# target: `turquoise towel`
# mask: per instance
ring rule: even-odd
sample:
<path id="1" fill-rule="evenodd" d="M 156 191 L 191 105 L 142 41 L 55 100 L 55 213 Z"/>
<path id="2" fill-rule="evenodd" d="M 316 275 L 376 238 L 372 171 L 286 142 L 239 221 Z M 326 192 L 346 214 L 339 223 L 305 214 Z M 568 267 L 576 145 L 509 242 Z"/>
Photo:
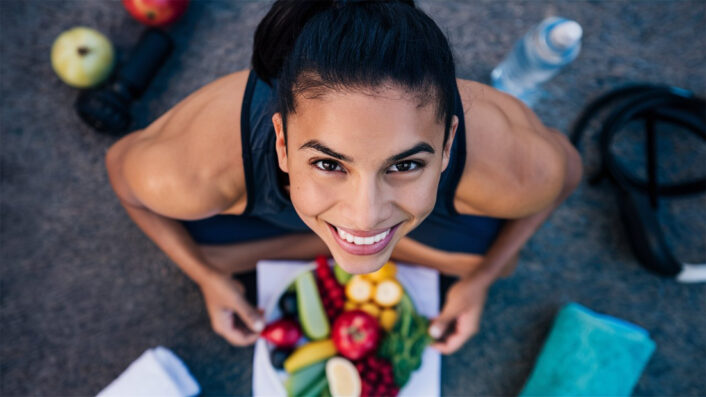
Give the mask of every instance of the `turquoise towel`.
<path id="1" fill-rule="evenodd" d="M 655 344 L 643 328 L 614 317 L 596 313 L 576 303 L 570 303 L 561 309 L 556 318 L 552 329 L 536 363 L 533 371 L 520 396 L 629 396 L 655 348 Z"/>

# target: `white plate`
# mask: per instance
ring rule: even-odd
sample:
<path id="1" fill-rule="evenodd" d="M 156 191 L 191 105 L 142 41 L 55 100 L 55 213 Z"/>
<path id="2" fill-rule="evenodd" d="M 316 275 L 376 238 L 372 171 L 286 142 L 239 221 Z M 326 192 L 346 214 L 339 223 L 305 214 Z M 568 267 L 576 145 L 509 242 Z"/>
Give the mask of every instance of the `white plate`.
<path id="1" fill-rule="evenodd" d="M 265 317 L 267 324 L 281 317 L 278 301 L 292 282 L 303 272 L 315 270 L 315 262 L 287 261 L 260 261 L 257 266 L 258 292 L 259 303 L 265 301 Z M 438 272 L 430 269 L 406 265 L 397 263 L 398 272 L 396 277 L 408 293 L 418 312 L 427 317 L 432 318 L 438 314 Z M 270 362 L 270 352 L 273 346 L 260 337 L 255 345 L 253 391 L 255 395 L 272 396 L 287 396 L 283 383 L 289 375 L 284 371 L 275 369 Z M 440 395 L 440 356 L 437 350 L 427 348 L 423 354 L 421 367 L 411 375 L 409 382 L 401 389 L 398 396 L 403 397 L 420 396 L 431 397 Z M 281 276 L 274 279 L 273 275 Z"/>

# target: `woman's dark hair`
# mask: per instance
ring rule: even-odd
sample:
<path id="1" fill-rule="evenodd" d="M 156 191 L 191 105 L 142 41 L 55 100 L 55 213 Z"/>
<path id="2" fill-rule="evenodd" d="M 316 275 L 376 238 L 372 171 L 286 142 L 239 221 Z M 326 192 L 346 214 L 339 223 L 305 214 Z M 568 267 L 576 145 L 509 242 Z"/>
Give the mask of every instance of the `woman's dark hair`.
<path id="1" fill-rule="evenodd" d="M 456 84 L 454 60 L 447 39 L 433 20 L 415 6 L 412 0 L 384 1 L 305 1 L 277 0 L 258 26 L 254 38 L 252 65 L 256 75 L 272 86 L 277 79 L 277 110 L 281 113 L 286 134 L 287 114 L 295 112 L 297 95 L 314 98 L 331 91 L 353 89 L 364 91 L 374 91 L 382 85 L 397 87 L 415 95 L 422 105 L 433 99 L 437 104 L 436 119 L 445 124 L 444 143 L 447 141 L 451 120 L 455 107 Z"/>

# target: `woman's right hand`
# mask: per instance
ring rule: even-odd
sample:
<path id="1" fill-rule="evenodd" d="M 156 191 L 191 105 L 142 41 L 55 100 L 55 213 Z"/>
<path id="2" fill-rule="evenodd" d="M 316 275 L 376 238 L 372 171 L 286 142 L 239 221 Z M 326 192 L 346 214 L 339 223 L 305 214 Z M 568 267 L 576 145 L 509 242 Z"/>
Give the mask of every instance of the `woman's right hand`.
<path id="1" fill-rule="evenodd" d="M 237 280 L 233 279 L 230 275 L 219 272 L 213 272 L 203 279 L 199 284 L 201 288 L 214 332 L 222 337 L 232 344 L 238 346 L 251 345 L 256 341 L 265 324 L 261 313 L 249 304 L 245 296 L 245 287 Z"/>

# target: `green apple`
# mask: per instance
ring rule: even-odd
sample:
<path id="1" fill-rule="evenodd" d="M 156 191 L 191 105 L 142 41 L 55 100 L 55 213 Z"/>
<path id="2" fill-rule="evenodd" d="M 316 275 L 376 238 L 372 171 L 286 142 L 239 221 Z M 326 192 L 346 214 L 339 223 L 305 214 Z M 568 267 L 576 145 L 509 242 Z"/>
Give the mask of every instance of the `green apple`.
<path id="1" fill-rule="evenodd" d="M 114 66 L 114 48 L 109 39 L 101 33 L 94 29 L 86 27 L 75 27 L 61 33 L 54 41 L 51 52 L 51 62 L 54 70 L 62 81 L 77 88 L 87 88 L 97 85 L 106 79 L 111 73 Z"/>

